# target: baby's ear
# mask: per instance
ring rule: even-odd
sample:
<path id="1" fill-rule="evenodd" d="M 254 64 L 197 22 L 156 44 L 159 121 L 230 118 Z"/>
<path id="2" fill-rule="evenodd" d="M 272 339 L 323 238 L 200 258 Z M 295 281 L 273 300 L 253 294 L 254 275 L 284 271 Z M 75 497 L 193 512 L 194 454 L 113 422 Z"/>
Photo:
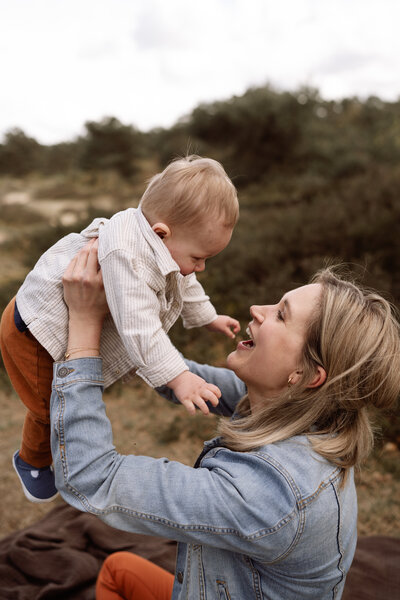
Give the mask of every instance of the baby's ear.
<path id="1" fill-rule="evenodd" d="M 171 232 L 169 227 L 164 223 L 160 222 L 157 223 L 155 223 L 152 227 L 152 229 L 162 240 L 171 236 Z"/>

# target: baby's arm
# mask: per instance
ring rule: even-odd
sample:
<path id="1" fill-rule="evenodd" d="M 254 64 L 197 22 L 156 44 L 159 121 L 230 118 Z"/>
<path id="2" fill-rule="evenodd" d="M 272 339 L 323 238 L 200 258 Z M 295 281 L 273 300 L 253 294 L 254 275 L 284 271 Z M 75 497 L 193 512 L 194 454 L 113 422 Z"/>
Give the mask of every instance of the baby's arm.
<path id="1" fill-rule="evenodd" d="M 240 324 L 237 320 L 225 315 L 218 315 L 201 285 L 197 280 L 195 274 L 186 277 L 186 283 L 182 316 L 184 327 L 189 328 L 205 326 L 208 330 L 222 333 L 231 338 L 234 338 L 236 333 L 240 332 Z"/>
<path id="2" fill-rule="evenodd" d="M 196 406 L 205 414 L 209 414 L 208 402 L 213 406 L 217 405 L 220 392 L 215 385 L 209 384 L 200 377 L 189 373 L 183 358 L 174 346 L 162 326 L 159 316 L 160 307 L 157 295 L 140 270 L 134 268 L 130 255 L 121 249 L 110 253 L 101 260 L 101 266 L 108 304 L 118 332 L 137 370 L 137 374 L 152 387 L 166 385 L 171 388 L 177 398 L 192 415 L 195 411 Z"/>
<path id="3" fill-rule="evenodd" d="M 149 275 L 141 264 L 134 263 L 130 254 L 122 250 L 116 250 L 103 257 L 100 262 L 107 299 L 111 314 L 116 328 L 122 340 L 126 350 L 136 369 L 136 373 L 151 387 L 156 387 L 165 384 L 187 370 L 185 363 L 164 329 L 159 317 L 160 305 L 156 289 L 148 281 Z"/>

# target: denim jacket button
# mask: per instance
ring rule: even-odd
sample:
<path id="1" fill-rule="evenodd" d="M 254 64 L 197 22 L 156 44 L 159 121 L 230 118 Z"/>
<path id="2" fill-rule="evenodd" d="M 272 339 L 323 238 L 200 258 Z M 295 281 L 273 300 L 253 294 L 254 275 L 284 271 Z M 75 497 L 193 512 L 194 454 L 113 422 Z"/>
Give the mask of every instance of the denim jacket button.
<path id="1" fill-rule="evenodd" d="M 57 372 L 57 375 L 62 378 L 66 377 L 71 371 L 71 369 L 69 369 L 66 367 L 60 367 Z"/>
<path id="2" fill-rule="evenodd" d="M 182 584 L 183 583 L 184 575 L 182 571 L 179 571 L 177 574 L 177 579 L 180 584 Z"/>

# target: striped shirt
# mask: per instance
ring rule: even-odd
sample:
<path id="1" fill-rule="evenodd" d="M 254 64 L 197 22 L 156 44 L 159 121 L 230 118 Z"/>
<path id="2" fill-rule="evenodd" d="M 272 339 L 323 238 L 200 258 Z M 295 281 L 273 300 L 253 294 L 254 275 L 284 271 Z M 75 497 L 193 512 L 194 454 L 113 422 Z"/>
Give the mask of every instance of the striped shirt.
<path id="1" fill-rule="evenodd" d="M 184 327 L 191 328 L 206 325 L 218 317 L 214 308 L 194 274 L 182 276 L 176 263 L 160 238 L 153 231 L 140 209 L 129 208 L 114 215 L 111 219 L 97 218 L 83 232 L 68 234 L 43 254 L 18 291 L 16 301 L 22 318 L 34 336 L 56 361 L 62 359 L 66 351 L 68 330 L 68 310 L 63 298 L 62 276 L 70 261 L 91 237 L 99 237 L 98 252 L 110 314 L 106 318 L 102 332 L 100 349 L 103 360 L 106 387 L 121 377 L 125 381 L 137 374 L 152 387 L 157 387 L 165 384 L 187 369 L 181 356 L 166 334 L 178 317 L 182 317 Z"/>

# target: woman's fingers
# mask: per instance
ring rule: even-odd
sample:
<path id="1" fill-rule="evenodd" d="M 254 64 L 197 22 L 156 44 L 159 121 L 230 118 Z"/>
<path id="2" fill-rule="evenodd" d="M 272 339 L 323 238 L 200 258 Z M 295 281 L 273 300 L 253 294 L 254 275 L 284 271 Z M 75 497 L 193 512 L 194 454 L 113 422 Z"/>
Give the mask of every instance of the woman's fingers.
<path id="1" fill-rule="evenodd" d="M 71 261 L 66 270 L 63 277 L 64 293 L 64 299 L 70 310 L 80 315 L 89 314 L 90 317 L 105 316 L 108 312 L 108 308 L 103 283 L 101 271 L 99 267 L 97 255 L 98 243 L 97 239 L 92 239 L 83 247 Z"/>
<path id="2" fill-rule="evenodd" d="M 63 276 L 63 282 L 80 281 L 84 278 L 97 275 L 98 270 L 97 251 L 97 238 L 94 238 L 87 243 L 76 255 L 70 262 Z"/>
<path id="3" fill-rule="evenodd" d="M 64 273 L 62 278 L 63 284 L 66 282 L 71 280 L 74 272 L 75 267 L 77 260 L 77 256 L 75 256 L 70 262 L 67 267 L 67 268 Z"/>
<path id="4" fill-rule="evenodd" d="M 90 274 L 97 274 L 100 268 L 98 261 L 98 239 L 94 238 L 91 242 L 92 242 L 88 249 L 89 249 L 86 266 Z"/>

